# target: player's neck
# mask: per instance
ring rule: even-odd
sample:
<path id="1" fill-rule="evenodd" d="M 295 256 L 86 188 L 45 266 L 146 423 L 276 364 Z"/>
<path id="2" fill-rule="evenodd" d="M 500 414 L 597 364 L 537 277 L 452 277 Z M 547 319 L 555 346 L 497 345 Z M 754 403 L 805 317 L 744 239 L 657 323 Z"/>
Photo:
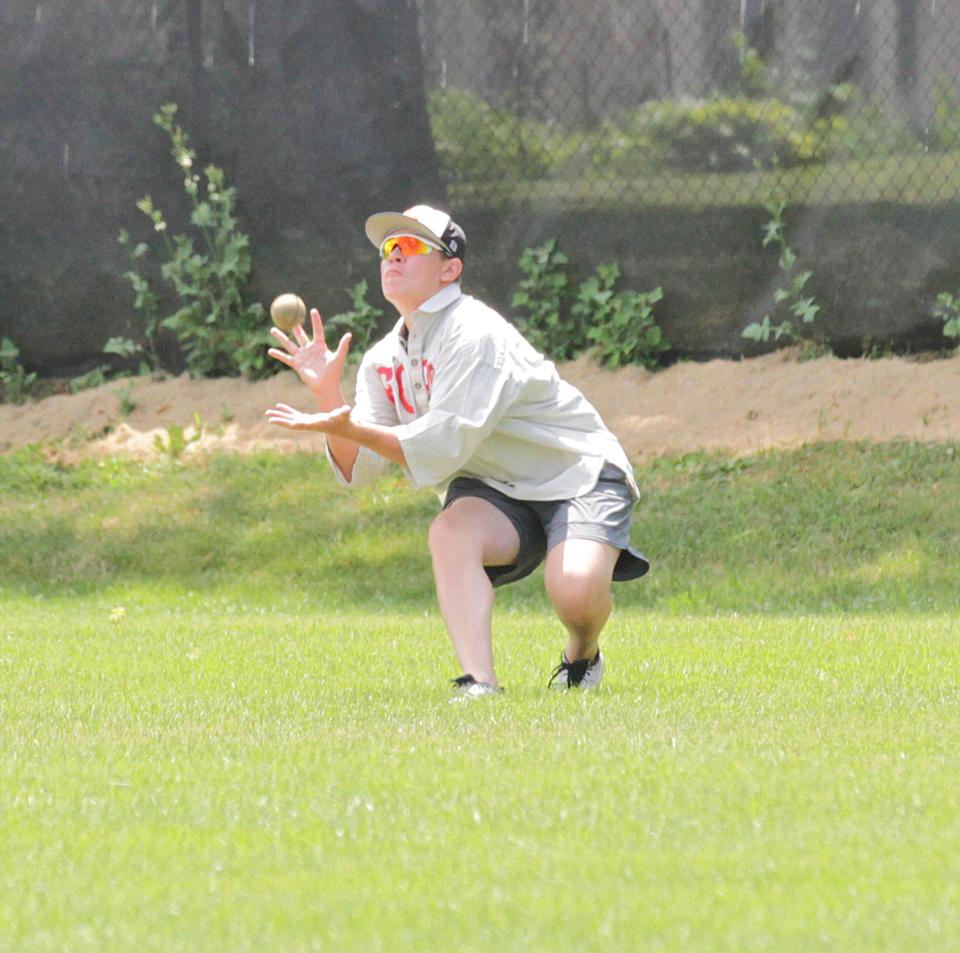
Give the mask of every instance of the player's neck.
<path id="1" fill-rule="evenodd" d="M 441 284 L 425 296 L 414 300 L 406 299 L 395 299 L 390 302 L 396 309 L 403 319 L 408 330 L 411 329 L 412 316 L 427 302 L 444 289 L 447 285 Z"/>

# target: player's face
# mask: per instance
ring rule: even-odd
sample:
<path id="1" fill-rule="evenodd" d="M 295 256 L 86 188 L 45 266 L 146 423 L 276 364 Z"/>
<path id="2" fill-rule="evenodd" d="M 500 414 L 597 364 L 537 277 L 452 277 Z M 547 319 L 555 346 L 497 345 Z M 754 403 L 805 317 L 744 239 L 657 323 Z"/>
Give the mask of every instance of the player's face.
<path id="1" fill-rule="evenodd" d="M 381 286 L 384 297 L 405 316 L 413 311 L 457 277 L 459 270 L 456 266 L 456 260 L 449 259 L 438 250 L 430 248 L 426 253 L 406 253 L 398 243 L 388 251 L 381 261 Z"/>

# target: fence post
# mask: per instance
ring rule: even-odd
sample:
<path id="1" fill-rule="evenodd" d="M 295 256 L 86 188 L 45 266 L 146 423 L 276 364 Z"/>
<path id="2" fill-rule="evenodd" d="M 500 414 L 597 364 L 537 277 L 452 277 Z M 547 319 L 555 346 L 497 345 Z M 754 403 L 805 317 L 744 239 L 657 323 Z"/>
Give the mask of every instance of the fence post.
<path id="1" fill-rule="evenodd" d="M 733 50 L 727 44 L 727 36 L 733 25 L 728 4 L 719 0 L 700 0 L 699 11 L 701 42 L 701 60 L 704 65 L 700 75 L 703 88 L 702 92 L 708 94 L 716 89 L 724 86 L 731 73 L 733 66 Z"/>
<path id="2" fill-rule="evenodd" d="M 908 121 L 915 124 L 915 98 L 918 76 L 918 0 L 897 0 L 897 22 L 896 35 L 897 69 L 896 73 L 897 87 L 908 113 Z"/>
<path id="3" fill-rule="evenodd" d="M 762 60 L 767 61 L 771 59 L 775 52 L 777 3 L 773 0 L 743 0 L 741 8 L 743 17 L 742 30 L 747 39 L 748 44 L 755 50 Z"/>
<path id="4" fill-rule="evenodd" d="M 191 98 L 191 122 L 194 140 L 198 146 L 205 147 L 209 142 L 209 114 L 206 79 L 204 71 L 202 0 L 188 0 L 186 7 L 188 53 L 190 66 Z"/>

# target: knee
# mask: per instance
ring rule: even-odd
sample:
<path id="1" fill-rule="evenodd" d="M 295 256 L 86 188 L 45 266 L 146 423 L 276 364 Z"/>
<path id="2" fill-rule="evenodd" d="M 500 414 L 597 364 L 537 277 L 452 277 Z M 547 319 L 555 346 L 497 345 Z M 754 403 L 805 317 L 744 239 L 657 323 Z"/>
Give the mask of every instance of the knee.
<path id="1" fill-rule="evenodd" d="M 611 598 L 609 580 L 600 574 L 587 572 L 566 571 L 549 574 L 546 579 L 546 588 L 558 615 L 563 622 L 574 627 L 592 626 L 599 619 L 605 619 L 609 614 L 611 606 Z"/>
<path id="2" fill-rule="evenodd" d="M 455 509 L 448 509 L 442 511 L 431 523 L 428 533 L 428 544 L 431 555 L 434 559 L 440 555 L 447 559 L 454 555 L 467 551 L 473 545 L 473 534 L 468 532 L 468 528 L 459 517 Z"/>

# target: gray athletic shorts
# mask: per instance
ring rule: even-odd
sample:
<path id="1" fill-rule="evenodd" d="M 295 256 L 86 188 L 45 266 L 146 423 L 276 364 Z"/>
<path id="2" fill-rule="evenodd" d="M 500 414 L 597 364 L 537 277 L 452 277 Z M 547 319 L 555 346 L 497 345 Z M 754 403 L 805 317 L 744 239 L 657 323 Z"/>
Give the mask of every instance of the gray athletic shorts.
<path id="1" fill-rule="evenodd" d="M 520 538 L 520 551 L 514 565 L 485 567 L 488 576 L 495 587 L 519 580 L 533 572 L 553 546 L 567 539 L 590 539 L 604 542 L 621 550 L 613 575 L 614 581 L 625 581 L 643 576 L 649 569 L 648 559 L 630 546 L 629 537 L 634 500 L 624 474 L 615 466 L 608 464 L 603 467 L 594 490 L 574 499 L 555 501 L 525 501 L 512 498 L 473 477 L 457 477 L 450 483 L 444 503 L 444 510 L 461 497 L 475 497 L 491 502 L 510 519 Z"/>

